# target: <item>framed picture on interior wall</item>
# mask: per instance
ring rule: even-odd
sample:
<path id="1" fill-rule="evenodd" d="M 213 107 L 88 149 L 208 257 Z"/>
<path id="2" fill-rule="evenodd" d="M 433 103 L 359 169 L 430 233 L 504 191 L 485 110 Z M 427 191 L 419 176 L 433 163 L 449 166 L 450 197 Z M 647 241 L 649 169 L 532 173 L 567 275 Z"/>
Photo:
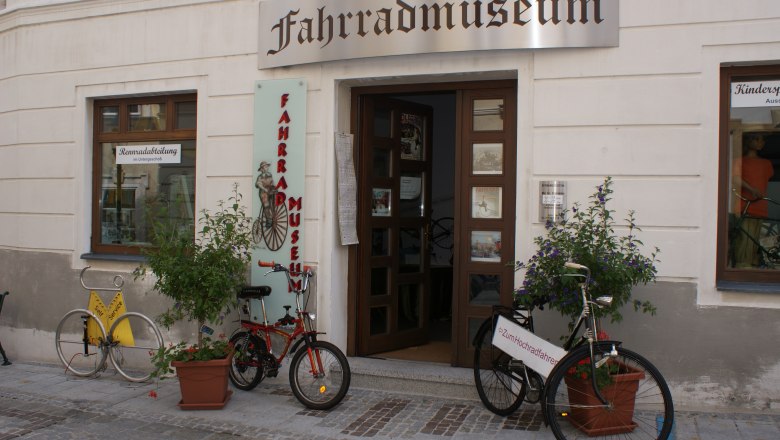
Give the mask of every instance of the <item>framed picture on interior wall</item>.
<path id="1" fill-rule="evenodd" d="M 502 215 L 502 187 L 472 187 L 472 218 L 495 219 L 500 219 Z"/>
<path id="2" fill-rule="evenodd" d="M 471 231 L 470 249 L 471 261 L 476 262 L 501 262 L 501 231 Z"/>
<path id="3" fill-rule="evenodd" d="M 408 113 L 401 113 L 401 159 L 408 160 L 416 160 L 421 161 L 424 157 L 424 119 L 422 116 Z"/>
<path id="4" fill-rule="evenodd" d="M 473 143 L 472 160 L 472 173 L 475 175 L 498 175 L 502 174 L 503 160 L 503 144 L 499 143 Z"/>
<path id="5" fill-rule="evenodd" d="M 374 188 L 372 191 L 372 216 L 391 216 L 391 189 L 381 188 Z"/>

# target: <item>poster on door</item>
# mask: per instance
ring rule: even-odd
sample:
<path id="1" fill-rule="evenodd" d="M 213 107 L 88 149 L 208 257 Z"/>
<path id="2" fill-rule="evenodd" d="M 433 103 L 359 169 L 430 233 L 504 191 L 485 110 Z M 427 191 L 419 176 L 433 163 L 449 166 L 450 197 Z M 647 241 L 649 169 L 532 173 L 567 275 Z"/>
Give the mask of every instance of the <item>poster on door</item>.
<path id="1" fill-rule="evenodd" d="M 295 273 L 303 270 L 303 212 L 305 173 L 306 97 L 307 90 L 306 81 L 301 79 L 257 81 L 255 85 L 253 158 L 252 167 L 255 194 L 252 198 L 252 237 L 255 247 L 252 253 L 251 284 L 256 285 L 270 285 L 275 294 L 266 298 L 266 310 L 270 321 L 285 315 L 283 305 L 289 304 L 287 280 L 283 273 L 268 274 L 269 269 L 259 267 L 258 261 L 281 263 Z M 252 304 L 252 320 L 263 320 L 258 305 Z M 293 281 L 300 284 L 300 277 L 294 277 Z"/>

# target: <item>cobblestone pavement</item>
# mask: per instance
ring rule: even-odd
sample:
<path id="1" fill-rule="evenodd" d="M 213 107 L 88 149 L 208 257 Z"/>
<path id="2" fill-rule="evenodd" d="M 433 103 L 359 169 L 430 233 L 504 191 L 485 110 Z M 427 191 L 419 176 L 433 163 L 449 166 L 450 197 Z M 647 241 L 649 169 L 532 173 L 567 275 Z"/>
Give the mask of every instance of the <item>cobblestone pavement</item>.
<path id="1" fill-rule="evenodd" d="M 92 379 L 79 379 L 68 376 L 58 367 L 17 363 L 0 369 L 0 439 L 210 439 L 361 439 L 553 439 L 552 435 L 544 425 L 537 405 L 524 405 L 511 417 L 498 417 L 484 409 L 479 401 L 451 399 L 352 388 L 342 404 L 329 411 L 307 410 L 293 397 L 285 378 L 268 379 L 251 392 L 236 391 L 224 409 L 213 411 L 182 411 L 177 406 L 179 395 L 176 379 L 154 384 L 131 384 L 109 373 Z M 680 440 L 775 440 L 780 438 L 780 415 L 750 414 L 700 413 L 687 411 L 676 414 L 676 438 Z M 148 397 L 151 390 L 157 391 L 158 399 Z"/>

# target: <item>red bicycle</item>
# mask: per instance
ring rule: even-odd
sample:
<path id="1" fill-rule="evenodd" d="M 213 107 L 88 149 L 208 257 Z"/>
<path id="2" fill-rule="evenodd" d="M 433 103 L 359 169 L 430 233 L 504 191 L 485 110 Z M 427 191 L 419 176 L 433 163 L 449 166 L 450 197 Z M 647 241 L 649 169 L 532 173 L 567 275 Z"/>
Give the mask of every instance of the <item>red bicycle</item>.
<path id="1" fill-rule="evenodd" d="M 290 385 L 296 398 L 308 408 L 322 410 L 329 409 L 338 404 L 347 393 L 351 378 L 351 371 L 346 357 L 340 349 L 331 343 L 317 340 L 317 335 L 322 333 L 316 331 L 313 324 L 315 316 L 304 309 L 307 302 L 306 294 L 313 272 L 308 268 L 301 272 L 293 272 L 278 263 L 260 261 L 259 266 L 272 268 L 265 275 L 277 272 L 284 272 L 291 292 L 296 296 L 296 318 L 289 314 L 290 306 L 285 306 L 286 315 L 272 324 L 268 323 L 264 299 L 273 292 L 270 286 L 250 286 L 243 288 L 238 297 L 244 301 L 240 312 L 249 316 L 249 300 L 260 300 L 264 322 L 255 322 L 249 319 L 241 319 L 241 327 L 229 338 L 235 349 L 230 371 L 231 382 L 241 390 L 252 390 L 266 377 L 276 377 L 282 362 L 289 352 L 293 355 L 289 370 Z M 303 278 L 298 286 L 291 277 Z"/>

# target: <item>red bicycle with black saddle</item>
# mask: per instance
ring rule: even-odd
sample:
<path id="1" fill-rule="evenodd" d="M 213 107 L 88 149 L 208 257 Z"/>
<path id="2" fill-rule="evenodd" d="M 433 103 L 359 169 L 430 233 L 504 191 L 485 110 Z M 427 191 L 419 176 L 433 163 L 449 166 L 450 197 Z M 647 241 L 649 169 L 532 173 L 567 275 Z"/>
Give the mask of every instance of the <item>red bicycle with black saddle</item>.
<path id="1" fill-rule="evenodd" d="M 293 355 L 289 367 L 289 379 L 292 390 L 297 399 L 308 408 L 322 410 L 329 409 L 338 404 L 347 393 L 351 378 L 351 371 L 346 357 L 340 349 L 332 343 L 317 340 L 318 333 L 314 325 L 315 315 L 306 311 L 306 295 L 313 272 L 308 268 L 301 272 L 293 272 L 278 263 L 260 261 L 259 266 L 272 268 L 265 275 L 284 271 L 291 292 L 295 294 L 296 303 L 295 316 L 289 314 L 290 306 L 285 306 L 285 316 L 273 323 L 268 323 L 264 299 L 273 292 L 270 286 L 247 286 L 240 291 L 239 297 L 244 303 L 239 309 L 243 315 L 251 316 L 249 304 L 250 300 L 259 300 L 262 311 L 262 323 L 241 318 L 241 327 L 229 338 L 235 350 L 230 371 L 231 382 L 241 390 L 252 390 L 266 377 L 276 377 L 284 359 L 289 354 Z M 301 284 L 295 283 L 292 277 L 302 277 Z"/>

